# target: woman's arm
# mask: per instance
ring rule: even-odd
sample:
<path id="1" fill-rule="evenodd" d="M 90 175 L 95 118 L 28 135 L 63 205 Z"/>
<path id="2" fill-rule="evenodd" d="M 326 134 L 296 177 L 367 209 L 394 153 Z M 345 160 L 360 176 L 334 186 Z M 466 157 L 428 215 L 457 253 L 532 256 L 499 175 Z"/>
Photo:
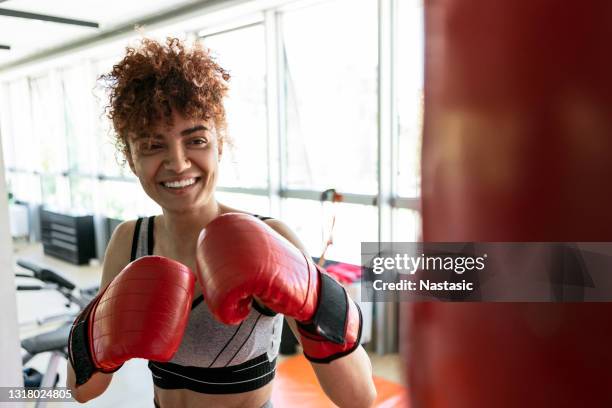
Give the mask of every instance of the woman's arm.
<path id="1" fill-rule="evenodd" d="M 334 403 L 340 407 L 371 407 L 377 395 L 372 376 L 372 369 L 370 359 L 361 345 L 356 350 L 349 354 L 326 364 L 322 364 L 311 362 L 313 368 L 320 384 L 326 394 Z M 294 319 L 286 318 L 296 338 L 300 341 L 300 336 Z"/>
<path id="2" fill-rule="evenodd" d="M 67 386 L 72 392 L 72 396 L 78 403 L 84 403 L 99 396 L 107 389 L 111 382 L 113 374 L 96 373 L 84 384 L 78 387 L 75 384 L 75 374 L 71 364 L 68 361 L 67 368 Z"/>
<path id="3" fill-rule="evenodd" d="M 104 259 L 103 270 L 100 287 L 100 290 L 109 284 L 129 262 L 131 249 L 130 245 L 134 229 L 134 221 L 129 221 L 121 224 L 116 228 L 109 242 Z M 83 403 L 99 396 L 107 389 L 111 382 L 113 375 L 97 372 L 84 384 L 80 386 L 76 387 L 76 376 L 69 360 L 67 363 L 67 386 L 72 392 L 74 399 L 79 402 Z"/>
<path id="4" fill-rule="evenodd" d="M 341 407 L 370 407 L 376 397 L 376 390 L 373 382 L 371 362 L 363 347 L 359 346 L 351 353 L 327 364 L 311 363 L 321 386 L 329 398 L 337 405 Z M 266 223 L 295 246 L 307 255 L 307 251 L 294 233 L 283 223 L 277 220 L 268 220 Z M 286 318 L 297 339 L 301 339 L 294 319 Z"/>

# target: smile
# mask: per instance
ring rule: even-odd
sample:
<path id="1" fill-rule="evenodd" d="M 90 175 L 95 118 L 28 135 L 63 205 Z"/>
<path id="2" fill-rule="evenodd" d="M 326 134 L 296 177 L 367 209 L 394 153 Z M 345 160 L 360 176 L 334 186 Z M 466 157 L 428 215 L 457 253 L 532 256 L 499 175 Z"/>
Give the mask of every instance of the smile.
<path id="1" fill-rule="evenodd" d="M 166 188 L 175 189 L 181 189 L 186 188 L 193 185 L 194 184 L 199 180 L 199 176 L 194 178 L 186 179 L 178 181 L 163 182 L 159 183 Z"/>

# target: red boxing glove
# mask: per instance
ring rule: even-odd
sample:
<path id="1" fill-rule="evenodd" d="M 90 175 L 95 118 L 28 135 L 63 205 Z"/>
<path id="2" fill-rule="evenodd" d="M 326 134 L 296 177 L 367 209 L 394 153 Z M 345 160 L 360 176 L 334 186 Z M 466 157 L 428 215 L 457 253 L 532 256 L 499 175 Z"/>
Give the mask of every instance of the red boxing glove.
<path id="1" fill-rule="evenodd" d="M 69 341 L 69 357 L 76 376 L 76 385 L 82 385 L 96 372 L 110 373 L 119 369 L 124 362 L 132 358 L 141 358 L 159 361 L 167 361 L 171 359 L 180 345 L 187 323 L 194 291 L 194 276 L 189 268 L 175 261 L 160 256 L 147 256 L 138 259 L 126 266 L 111 282 L 79 315 L 72 326 Z"/>
<path id="2" fill-rule="evenodd" d="M 342 286 L 324 272 L 292 244 L 263 222 L 248 214 L 231 213 L 222 215 L 210 222 L 200 235 L 196 257 L 197 261 L 197 274 L 210 310 L 217 319 L 226 324 L 237 324 L 248 316 L 254 296 L 262 301 L 264 305 L 274 311 L 293 318 L 298 322 L 304 353 L 312 362 L 328 362 L 350 353 L 358 347 L 361 334 L 362 321 L 360 309 L 350 298 Z"/>

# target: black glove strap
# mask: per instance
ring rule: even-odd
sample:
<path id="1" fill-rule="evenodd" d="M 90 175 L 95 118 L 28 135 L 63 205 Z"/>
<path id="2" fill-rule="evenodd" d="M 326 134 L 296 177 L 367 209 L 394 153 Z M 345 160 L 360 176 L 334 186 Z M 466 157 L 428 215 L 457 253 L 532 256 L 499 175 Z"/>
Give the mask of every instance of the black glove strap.
<path id="1" fill-rule="evenodd" d="M 348 302 L 348 298 L 344 288 L 334 279 L 319 269 L 320 287 L 317 309 L 312 319 L 311 323 L 307 324 L 298 323 L 301 329 L 309 333 L 321 336 L 325 339 L 338 344 L 344 344 L 348 310 L 349 306 Z"/>
<path id="2" fill-rule="evenodd" d="M 89 327 L 89 319 L 91 311 L 99 298 L 95 297 L 78 316 L 72 326 L 70 334 L 68 348 L 70 361 L 76 376 L 76 386 L 81 385 L 88 381 L 97 370 L 94 365 L 93 360 L 90 354 Z"/>
<path id="3" fill-rule="evenodd" d="M 360 344 L 362 334 L 363 324 L 363 319 L 361 310 L 358 304 L 355 305 L 359 314 L 359 328 L 356 340 L 354 344 L 350 349 L 330 355 L 326 357 L 322 358 L 315 358 L 308 355 L 305 351 L 304 355 L 309 361 L 321 364 L 327 364 L 337 359 L 345 356 L 355 351 Z"/>

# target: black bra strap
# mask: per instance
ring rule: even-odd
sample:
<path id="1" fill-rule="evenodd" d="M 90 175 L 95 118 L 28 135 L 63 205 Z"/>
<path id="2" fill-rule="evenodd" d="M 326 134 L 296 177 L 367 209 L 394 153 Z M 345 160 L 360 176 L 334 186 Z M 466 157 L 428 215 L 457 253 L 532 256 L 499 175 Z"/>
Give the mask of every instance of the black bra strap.
<path id="1" fill-rule="evenodd" d="M 140 231 L 140 227 L 143 220 L 143 218 L 138 218 L 136 222 L 135 227 L 132 243 L 131 251 L 130 262 L 134 261 L 136 257 L 138 243 L 138 239 Z"/>
<path id="2" fill-rule="evenodd" d="M 147 253 L 149 255 L 153 255 L 154 245 L 154 224 L 155 216 L 150 216 L 148 222 L 148 233 L 147 242 L 148 240 Z"/>

